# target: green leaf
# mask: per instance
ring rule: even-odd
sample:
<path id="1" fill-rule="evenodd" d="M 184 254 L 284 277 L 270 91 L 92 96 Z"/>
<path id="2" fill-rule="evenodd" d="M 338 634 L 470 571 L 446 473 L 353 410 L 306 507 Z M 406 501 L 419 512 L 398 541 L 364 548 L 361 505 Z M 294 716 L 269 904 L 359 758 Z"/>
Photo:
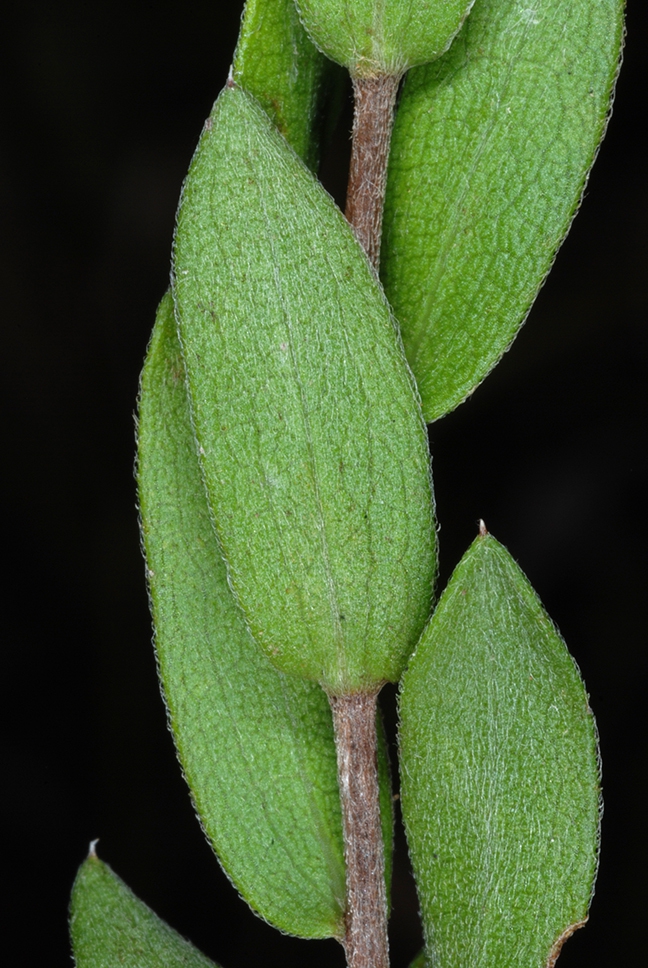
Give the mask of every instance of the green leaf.
<path id="1" fill-rule="evenodd" d="M 70 928 L 76 968 L 186 968 L 215 968 L 214 963 L 201 953 L 155 914 L 148 906 L 138 899 L 120 878 L 92 852 L 79 870 L 72 892 Z"/>
<path id="2" fill-rule="evenodd" d="M 402 681 L 400 734 L 403 813 L 420 900 L 426 938 L 427 963 L 442 968 L 545 968 L 563 937 L 586 919 L 597 866 L 600 796 L 596 728 L 583 684 L 573 660 L 528 582 L 505 548 L 485 533 L 472 544 L 457 567 Z"/>
<path id="3" fill-rule="evenodd" d="M 222 93 L 208 121 L 184 187 L 175 239 L 175 298 L 195 428 L 209 500 L 233 588 L 256 640 L 280 669 L 316 680 L 333 694 L 374 688 L 383 682 L 397 680 L 428 616 L 437 559 L 427 437 L 415 390 L 389 308 L 365 256 L 337 207 L 288 147 L 250 96 L 231 86 Z"/>
<path id="4" fill-rule="evenodd" d="M 142 530 L 160 676 L 176 747 L 201 823 L 228 875 L 254 909 L 282 930 L 307 937 L 340 936 L 345 892 L 342 830 L 333 729 L 328 699 L 317 685 L 279 673 L 259 651 L 229 590 L 225 567 L 211 524 L 199 468 L 185 389 L 184 367 L 176 334 L 171 294 L 167 294 L 161 303 L 141 382 L 138 443 L 138 476 Z M 391 872 L 392 828 L 391 786 L 384 735 L 380 727 L 379 764 L 387 883 Z"/>
<path id="5" fill-rule="evenodd" d="M 224 868 L 246 900 L 262 916 L 284 931 L 307 937 L 341 936 L 345 893 L 342 826 L 332 719 L 327 698 L 319 686 L 282 675 L 269 663 L 253 641 L 228 586 L 225 567 L 211 523 L 198 463 L 185 390 L 184 368 L 175 329 L 172 298 L 169 293 L 162 301 L 142 378 L 140 403 L 138 473 L 141 516 L 159 667 L 171 726 L 180 758 L 202 824 Z"/>
<path id="6" fill-rule="evenodd" d="M 323 93 L 333 65 L 312 45 L 301 24 L 293 0 L 247 0 L 245 8 L 232 71 L 234 81 L 256 98 L 274 123 L 300 157 L 314 170 L 317 165 L 319 144 L 316 130 L 322 107 Z"/>
<path id="7" fill-rule="evenodd" d="M 407 355 L 420 388 L 426 420 L 433 421 L 461 403 L 497 363 L 524 321 L 576 210 L 606 124 L 612 88 L 617 73 L 623 26 L 623 0 L 478 0 L 449 53 L 433 65 L 413 71 L 406 80 L 394 128 L 389 168 L 382 249 L 382 279 L 400 325 Z"/>
<path id="8" fill-rule="evenodd" d="M 432 61 L 447 49 L 469 11 L 474 0 L 385 0 L 305 0 L 296 0 L 299 12 L 306 29 L 314 42 L 328 57 L 348 68 L 354 77 L 368 77 L 378 74 L 399 75 L 412 66 Z"/>

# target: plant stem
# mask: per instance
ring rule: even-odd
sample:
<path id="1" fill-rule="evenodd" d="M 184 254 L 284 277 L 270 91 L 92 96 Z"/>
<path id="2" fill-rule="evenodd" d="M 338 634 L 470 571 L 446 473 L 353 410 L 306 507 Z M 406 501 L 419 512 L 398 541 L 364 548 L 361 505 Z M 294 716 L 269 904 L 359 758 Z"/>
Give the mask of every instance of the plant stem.
<path id="1" fill-rule="evenodd" d="M 337 755 L 338 777 L 342 808 L 346 870 L 346 902 L 344 947 L 349 968 L 389 968 L 384 852 L 379 801 L 376 718 L 377 692 L 328 697 L 333 715 Z M 400 75 L 353 79 L 354 107 L 353 139 L 345 215 L 374 267 L 378 272 L 387 167 L 395 104 Z"/>
<path id="2" fill-rule="evenodd" d="M 375 269 L 379 266 L 382 220 L 388 158 L 396 97 L 401 76 L 384 75 L 375 77 L 353 79 L 354 99 L 354 114 L 352 150 L 345 214 Z"/>
<path id="3" fill-rule="evenodd" d="M 384 868 L 384 853 L 379 802 L 376 717 L 377 693 L 358 693 L 339 697 L 329 696 L 335 731 L 339 784 L 342 808 L 346 870 L 346 903 L 344 947 L 349 968 L 388 968 L 387 905 Z"/>

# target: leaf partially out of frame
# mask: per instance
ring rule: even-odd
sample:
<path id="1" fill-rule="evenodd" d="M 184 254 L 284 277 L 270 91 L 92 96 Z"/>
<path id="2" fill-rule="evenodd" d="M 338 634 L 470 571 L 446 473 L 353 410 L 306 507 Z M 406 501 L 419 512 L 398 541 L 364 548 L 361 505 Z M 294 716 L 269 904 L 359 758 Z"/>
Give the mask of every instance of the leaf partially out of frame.
<path id="1" fill-rule="evenodd" d="M 335 695 L 397 681 L 427 619 L 436 567 L 436 547 L 427 438 L 415 389 L 389 309 L 366 258 L 337 207 L 286 145 L 251 97 L 235 86 L 223 90 L 209 119 L 187 177 L 178 216 L 174 256 L 174 294 L 194 422 L 209 501 L 234 589 L 255 638 L 280 669 L 316 680 Z"/>
<path id="2" fill-rule="evenodd" d="M 618 65 L 623 26 L 623 1 L 619 0 L 478 0 L 449 52 L 433 64 L 413 70 L 406 79 L 393 133 L 385 209 L 381 273 L 387 294 L 401 327 L 406 353 L 420 389 L 426 420 L 433 421 L 461 403 L 497 363 L 524 321 L 574 215 L 605 126 Z"/>
<path id="3" fill-rule="evenodd" d="M 233 79 L 257 99 L 278 129 L 305 163 L 312 169 L 316 169 L 319 151 L 318 130 L 323 98 L 334 69 L 332 63 L 317 50 L 308 37 L 299 19 L 294 0 L 247 0 L 245 7 L 232 70 Z"/>
<path id="4" fill-rule="evenodd" d="M 343 842 L 332 719 L 326 696 L 317 685 L 282 675 L 272 666 L 253 641 L 228 586 L 225 568 L 212 527 L 201 477 L 185 389 L 184 368 L 177 339 L 171 294 L 162 301 L 142 378 L 139 417 L 139 496 L 159 668 L 171 726 L 180 758 L 202 824 L 224 868 L 251 907 L 283 931 L 307 937 L 340 936 L 343 932 L 344 884 Z"/>
<path id="5" fill-rule="evenodd" d="M 427 962 L 437 968 L 544 968 L 553 964 L 563 940 L 586 919 L 597 866 L 600 798 L 596 729 L 582 680 L 563 642 L 522 572 L 502 545 L 486 533 L 477 538 L 457 566 L 402 681 L 400 735 L 403 813 L 425 929 Z"/>
<path id="6" fill-rule="evenodd" d="M 383 74 L 400 75 L 411 66 L 430 62 L 447 49 L 469 11 L 474 0 L 395 0 L 323 0 L 297 0 L 297 6 L 305 26 L 314 43 L 331 59 L 348 68 L 353 77 L 369 77 Z"/>
<path id="7" fill-rule="evenodd" d="M 216 968 L 215 964 L 164 922 L 145 904 L 137 898 L 121 879 L 92 852 L 79 870 L 72 893 L 70 929 L 76 968 L 178 968 Z"/>

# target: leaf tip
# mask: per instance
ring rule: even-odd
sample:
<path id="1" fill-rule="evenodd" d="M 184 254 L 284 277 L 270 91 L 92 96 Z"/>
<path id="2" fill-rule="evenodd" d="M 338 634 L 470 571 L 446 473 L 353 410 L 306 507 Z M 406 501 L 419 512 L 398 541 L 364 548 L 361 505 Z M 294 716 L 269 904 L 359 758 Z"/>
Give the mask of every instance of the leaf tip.
<path id="1" fill-rule="evenodd" d="M 98 837 L 90 842 L 88 854 L 88 859 L 98 859 L 98 856 L 96 852 L 96 846 L 99 841 Z"/>
<path id="2" fill-rule="evenodd" d="M 487 528 L 483 519 L 479 519 L 479 536 L 484 537 L 489 535 L 489 532 Z"/>

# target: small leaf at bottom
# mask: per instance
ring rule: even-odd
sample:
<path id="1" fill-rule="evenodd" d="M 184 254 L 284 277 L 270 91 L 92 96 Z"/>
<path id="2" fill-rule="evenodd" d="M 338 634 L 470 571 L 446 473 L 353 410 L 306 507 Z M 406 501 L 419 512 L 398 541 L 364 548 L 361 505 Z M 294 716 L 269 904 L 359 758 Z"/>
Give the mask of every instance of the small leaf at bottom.
<path id="1" fill-rule="evenodd" d="M 76 968 L 186 968 L 216 968 L 215 964 L 184 939 L 142 902 L 110 868 L 92 853 L 79 870 L 72 893 L 70 929 Z"/>

